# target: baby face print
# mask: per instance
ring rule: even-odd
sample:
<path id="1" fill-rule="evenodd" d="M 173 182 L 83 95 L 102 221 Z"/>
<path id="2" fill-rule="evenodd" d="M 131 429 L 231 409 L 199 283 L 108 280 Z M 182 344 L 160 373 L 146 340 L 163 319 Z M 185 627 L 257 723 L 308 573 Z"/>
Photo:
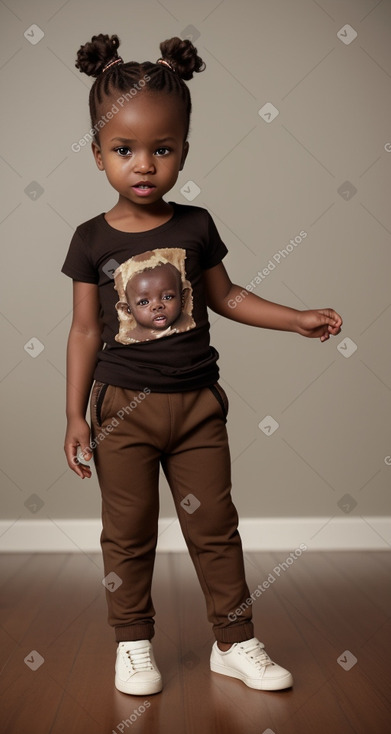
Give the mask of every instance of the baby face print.
<path id="1" fill-rule="evenodd" d="M 129 312 L 133 314 L 135 321 L 140 328 L 151 329 L 164 329 L 173 325 L 182 312 L 182 296 L 181 277 L 179 272 L 171 263 L 166 263 L 149 270 L 138 273 L 129 280 L 126 287 L 126 293 Z"/>
<path id="2" fill-rule="evenodd" d="M 192 315 L 192 286 L 186 278 L 185 266 L 186 252 L 180 248 L 160 248 L 132 257 L 117 268 L 114 274 L 115 287 L 120 299 L 116 305 L 120 325 L 119 332 L 115 338 L 119 343 L 129 344 L 157 339 L 194 328 L 195 324 Z"/>

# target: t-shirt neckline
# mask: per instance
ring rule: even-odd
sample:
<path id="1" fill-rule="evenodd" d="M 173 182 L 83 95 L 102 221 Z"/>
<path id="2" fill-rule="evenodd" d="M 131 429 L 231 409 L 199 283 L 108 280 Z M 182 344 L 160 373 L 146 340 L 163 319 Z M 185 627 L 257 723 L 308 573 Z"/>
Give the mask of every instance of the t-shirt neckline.
<path id="1" fill-rule="evenodd" d="M 151 229 L 141 231 L 129 232 L 122 230 L 116 228 L 109 224 L 105 218 L 105 212 L 102 212 L 99 216 L 101 223 L 106 230 L 110 231 L 111 235 L 125 236 L 140 237 L 144 237 L 163 230 L 171 226 L 177 217 L 178 213 L 178 206 L 176 202 L 169 201 L 168 203 L 173 207 L 173 211 L 172 215 L 170 219 L 160 225 Z"/>

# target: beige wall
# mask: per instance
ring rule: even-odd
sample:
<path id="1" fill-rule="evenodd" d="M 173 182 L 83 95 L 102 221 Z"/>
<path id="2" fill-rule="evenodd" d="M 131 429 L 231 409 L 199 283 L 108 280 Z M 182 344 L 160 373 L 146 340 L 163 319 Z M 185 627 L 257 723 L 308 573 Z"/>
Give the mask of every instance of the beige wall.
<path id="1" fill-rule="evenodd" d="M 196 44 L 208 70 L 190 83 L 194 103 L 189 160 L 170 198 L 187 203 L 179 189 L 190 179 L 202 189 L 194 203 L 209 208 L 230 251 L 225 263 L 233 279 L 245 286 L 272 261 L 275 267 L 265 274 L 255 293 L 297 308 L 333 306 L 344 316 L 343 334 L 325 344 L 288 334 L 257 330 L 212 316 L 212 339 L 220 353 L 221 379 L 231 401 L 229 428 L 232 452 L 235 501 L 242 516 L 369 516 L 390 514 L 390 467 L 385 460 L 391 453 L 390 305 L 391 225 L 390 189 L 391 147 L 391 68 L 390 45 L 391 3 L 387 0 L 303 0 L 143 1 L 9 0 L 1 5 L 0 78 L 3 104 L 0 170 L 3 181 L 1 207 L 2 264 L 1 461 L 3 517 L 11 519 L 98 517 L 100 508 L 97 480 L 80 482 L 66 467 L 62 446 L 64 431 L 65 350 L 71 310 L 71 281 L 59 272 L 76 225 L 115 204 L 115 194 L 95 167 L 89 148 L 74 154 L 70 146 L 89 130 L 87 101 L 90 82 L 73 67 L 76 50 L 96 32 L 119 33 L 124 59 L 157 59 L 159 42 L 173 35 L 187 35 L 189 25 L 199 34 Z M 345 45 L 336 34 L 347 22 L 358 32 L 355 40 Z M 265 435 L 257 425 L 270 414 L 280 425 L 273 435 Z M 276 265 L 279 252 L 303 230 L 308 235 Z M 33 46 L 23 34 L 34 23 L 42 29 L 44 37 Z M 257 112 L 270 101 L 280 114 L 268 124 Z M 162 516 L 173 515 L 172 500 L 162 483 Z M 347 180 L 357 191 L 347 200 L 338 192 Z M 344 340 L 349 337 L 358 347 L 351 356 Z M 39 355 L 34 337 L 45 347 Z"/>

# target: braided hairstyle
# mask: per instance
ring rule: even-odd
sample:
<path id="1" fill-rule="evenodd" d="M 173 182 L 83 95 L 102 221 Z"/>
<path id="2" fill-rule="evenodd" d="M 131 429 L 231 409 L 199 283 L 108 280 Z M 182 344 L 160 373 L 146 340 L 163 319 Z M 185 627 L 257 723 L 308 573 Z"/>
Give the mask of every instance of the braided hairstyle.
<path id="1" fill-rule="evenodd" d="M 95 140 L 99 143 L 98 131 L 96 126 L 106 101 L 126 94 L 125 99 L 131 98 L 131 93 L 139 93 L 145 91 L 175 95 L 182 103 L 186 117 L 186 139 L 189 129 L 191 109 L 191 99 L 188 87 L 183 80 L 190 80 L 195 72 L 202 72 L 205 68 L 205 62 L 197 55 L 197 50 L 188 39 L 182 40 L 177 36 L 160 43 L 161 58 L 165 63 L 153 63 L 148 61 L 141 63 L 133 61 L 124 63 L 118 53 L 120 41 L 117 35 L 100 34 L 92 37 L 91 41 L 81 46 L 77 54 L 76 68 L 90 76 L 96 77 L 90 91 L 89 102 L 92 129 L 95 131 Z"/>

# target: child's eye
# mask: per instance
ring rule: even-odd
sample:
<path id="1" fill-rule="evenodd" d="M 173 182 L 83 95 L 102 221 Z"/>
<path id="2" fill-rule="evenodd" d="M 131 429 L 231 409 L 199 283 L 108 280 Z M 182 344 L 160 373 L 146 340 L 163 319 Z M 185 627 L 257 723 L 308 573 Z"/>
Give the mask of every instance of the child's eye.
<path id="1" fill-rule="evenodd" d="M 149 302 L 148 299 L 140 299 L 137 303 L 138 306 L 143 306 L 148 305 Z"/>
<path id="2" fill-rule="evenodd" d="M 159 157 L 168 155 L 171 151 L 168 147 L 164 146 L 163 147 L 159 147 L 155 152 L 155 155 L 159 156 Z"/>
<path id="3" fill-rule="evenodd" d="M 123 146 L 116 148 L 114 151 L 118 153 L 120 157 L 125 157 L 131 154 L 131 149 L 125 146 Z"/>
<path id="4" fill-rule="evenodd" d="M 175 296 L 171 294 L 167 294 L 163 296 L 163 300 L 172 300 L 174 297 Z"/>

